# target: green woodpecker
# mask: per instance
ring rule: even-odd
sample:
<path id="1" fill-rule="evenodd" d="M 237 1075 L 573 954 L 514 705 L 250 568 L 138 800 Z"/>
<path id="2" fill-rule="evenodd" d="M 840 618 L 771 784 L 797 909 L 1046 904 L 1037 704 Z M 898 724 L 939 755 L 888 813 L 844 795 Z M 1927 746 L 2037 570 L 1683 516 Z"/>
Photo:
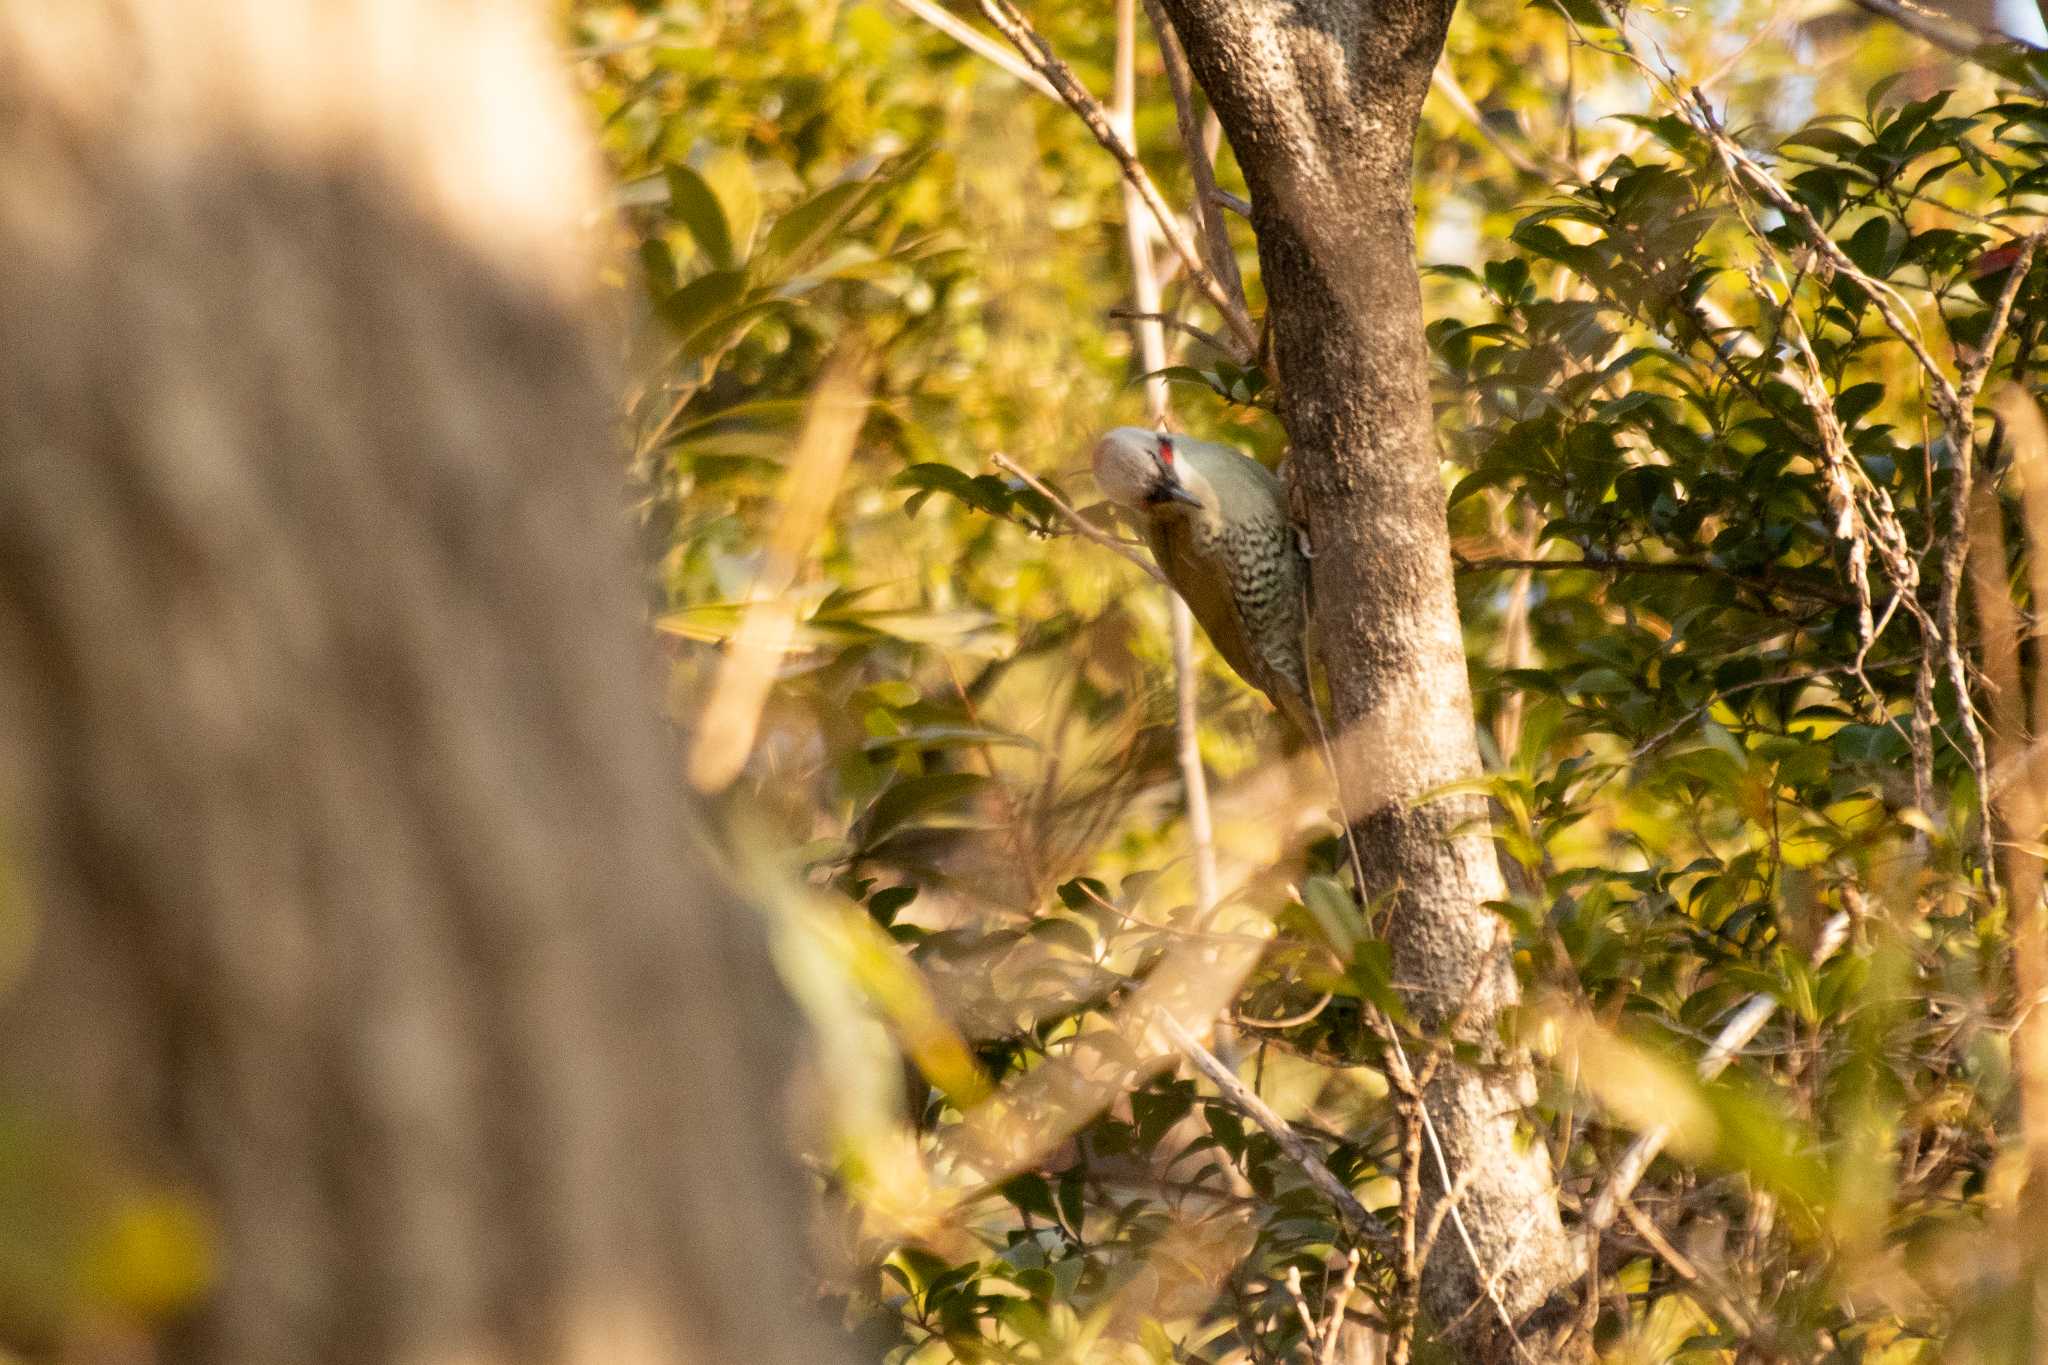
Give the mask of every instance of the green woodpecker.
<path id="1" fill-rule="evenodd" d="M 1138 521 L 1159 566 L 1230 666 L 1263 692 L 1311 738 L 1317 735 L 1304 640 L 1309 563 L 1288 513 L 1285 486 L 1266 466 L 1228 446 L 1131 427 L 1118 427 L 1101 438 L 1092 454 L 1095 479 L 1104 496 Z"/>

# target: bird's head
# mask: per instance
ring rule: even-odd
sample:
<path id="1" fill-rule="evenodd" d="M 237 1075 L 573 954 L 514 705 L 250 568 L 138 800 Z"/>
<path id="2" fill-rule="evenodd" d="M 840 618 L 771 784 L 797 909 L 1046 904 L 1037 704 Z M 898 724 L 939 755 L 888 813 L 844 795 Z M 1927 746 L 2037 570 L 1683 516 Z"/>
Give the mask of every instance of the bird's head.
<path id="1" fill-rule="evenodd" d="M 1198 474 L 1184 466 L 1175 449 L 1173 436 L 1134 427 L 1117 427 L 1101 437 L 1093 452 L 1093 468 L 1098 487 L 1109 501 L 1132 511 L 1156 512 L 1175 502 L 1202 509 Z"/>

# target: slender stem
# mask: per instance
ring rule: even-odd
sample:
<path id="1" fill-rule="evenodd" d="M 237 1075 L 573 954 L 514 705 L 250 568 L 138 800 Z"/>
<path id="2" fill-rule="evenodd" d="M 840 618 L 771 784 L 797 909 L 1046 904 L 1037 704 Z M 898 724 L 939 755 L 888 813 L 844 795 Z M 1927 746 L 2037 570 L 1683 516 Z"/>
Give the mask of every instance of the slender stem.
<path id="1" fill-rule="evenodd" d="M 1155 219 L 1167 243 L 1180 258 L 1191 279 L 1216 306 L 1247 356 L 1256 352 L 1259 337 L 1248 316 L 1201 259 L 1198 248 L 1100 102 L 1083 87 L 1070 68 L 1054 54 L 1046 41 L 1010 0 L 981 0 L 982 11 L 1023 56 L 1024 60 L 1056 89 L 1065 103 L 1079 115 L 1101 145 L 1110 152 Z"/>
<path id="2" fill-rule="evenodd" d="M 1756 589 L 1847 605 L 1854 601 L 1850 596 L 1814 585 L 1773 581 L 1701 560 L 1648 561 L 1613 558 L 1554 559 L 1517 557 L 1499 557 L 1471 560 L 1455 558 L 1455 571 L 1461 574 L 1510 571 L 1521 572 L 1566 572 L 1573 571 L 1724 578 Z"/>
<path id="3" fill-rule="evenodd" d="M 904 9 L 1047 98 L 1059 101 L 1060 95 L 1044 77 L 1009 51 L 932 0 L 894 0 Z"/>
<path id="4" fill-rule="evenodd" d="M 1196 884 L 1196 919 L 1204 928 L 1219 898 L 1213 824 L 1199 742 L 1198 672 L 1195 658 L 1192 616 L 1179 593 L 1169 588 L 1169 614 L 1176 701 L 1176 754 L 1183 781 Z M 1123 188 L 1127 242 L 1133 283 L 1133 326 L 1144 371 L 1148 423 L 1161 428 L 1169 418 L 1167 383 L 1158 373 L 1168 365 L 1168 343 L 1160 311 L 1160 291 L 1152 245 L 1142 227 L 1140 194 L 1128 179 Z M 1136 98 L 1136 0 L 1116 0 L 1117 41 L 1113 83 L 1112 112 L 1118 131 L 1128 138 L 1134 125 Z M 1188 148 L 1192 160 L 1199 148 L 1198 140 Z"/>
<path id="5" fill-rule="evenodd" d="M 1948 522 L 1940 559 L 1937 622 L 1949 683 L 1955 694 L 1958 724 L 1963 734 L 1965 752 L 1983 796 L 1977 828 L 1977 856 L 1988 884 L 1996 880 L 1997 871 L 1990 791 L 1990 764 L 1984 735 L 1976 716 L 1961 630 L 1960 596 L 1969 546 L 1976 458 L 1974 405 L 2008 326 L 2015 298 L 2029 271 L 2042 235 L 2038 232 L 2025 237 L 1998 299 L 1980 350 L 1959 375 L 1954 410 L 1949 416 L 1950 443 L 1955 465 L 1949 495 Z"/>
<path id="6" fill-rule="evenodd" d="M 1605 1232 L 1673 1131 L 1667 1124 L 1642 1131 L 1617 1163 L 1608 1182 L 1585 1215 L 1585 1226 L 1591 1233 Z M 1776 998 L 1764 992 L 1751 997 L 1722 1029 L 1695 1068 L 1701 1080 L 1711 1080 L 1724 1070 L 1739 1050 L 1753 1040 L 1778 1007 Z M 1816 966 L 1825 962 L 1846 943 L 1862 896 L 1852 889 L 1844 889 L 1848 907 L 1834 914 L 1824 925 L 1810 961 Z"/>
<path id="7" fill-rule="evenodd" d="M 2002 31 L 1985 29 L 1976 25 L 1904 0 L 1852 0 L 1859 8 L 1889 21 L 1951 55 L 1974 61 L 1981 60 L 1981 50 L 1988 45 L 2006 45 L 2021 52 L 2032 53 L 2042 50 Z"/>
<path id="8" fill-rule="evenodd" d="M 1571 183 L 1579 178 L 1571 166 L 1546 158 L 1540 161 L 1527 150 L 1500 135 L 1486 120 L 1470 96 L 1452 73 L 1448 61 L 1439 63 L 1432 78 L 1432 85 L 1451 107 L 1470 124 L 1475 131 L 1521 173 L 1547 183 Z"/>
<path id="9" fill-rule="evenodd" d="M 1220 354 L 1227 356 L 1232 355 L 1231 348 L 1210 332 L 1163 312 L 1142 312 L 1131 309 L 1111 309 L 1109 314 L 1112 318 L 1129 321 L 1154 321 L 1178 331 L 1209 346 Z"/>
<path id="10" fill-rule="evenodd" d="M 1258 1125 L 1305 1174 L 1311 1183 L 1331 1201 L 1339 1214 L 1366 1245 L 1391 1259 L 1398 1253 L 1393 1239 L 1377 1217 L 1367 1210 L 1290 1125 L 1261 1100 L 1169 1011 L 1162 1010 L 1155 1017 L 1160 1032 L 1214 1085 L 1227 1103 Z"/>
<path id="11" fill-rule="evenodd" d="M 1242 309 L 1247 307 L 1242 280 L 1218 199 L 1212 156 L 1195 111 L 1192 77 L 1178 35 L 1159 0 L 1144 0 L 1148 18 L 1157 39 L 1176 113 L 1176 123 L 1195 186 L 1195 215 L 1204 229 L 1208 263 Z"/>
<path id="12" fill-rule="evenodd" d="M 1147 559 L 1093 525 L 1045 483 L 1000 452 L 991 455 L 991 464 L 1018 479 L 1047 500 L 1076 533 L 1122 557 L 1161 584 L 1168 584 L 1163 573 Z"/>

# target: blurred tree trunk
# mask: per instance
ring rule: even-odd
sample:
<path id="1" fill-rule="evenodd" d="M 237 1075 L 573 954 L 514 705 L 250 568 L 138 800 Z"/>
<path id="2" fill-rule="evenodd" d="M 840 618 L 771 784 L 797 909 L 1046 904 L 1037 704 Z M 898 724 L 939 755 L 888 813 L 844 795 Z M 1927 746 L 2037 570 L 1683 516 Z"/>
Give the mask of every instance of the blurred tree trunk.
<path id="1" fill-rule="evenodd" d="M 1366 7 L 1351 0 L 1166 0 L 1194 69 L 1224 124 L 1250 187 L 1297 494 L 1306 503 L 1313 542 L 1316 608 L 1348 798 L 1372 897 L 1392 895 L 1394 966 L 1413 1020 L 1426 1033 L 1448 1030 L 1494 1054 L 1486 1067 L 1445 1064 L 1428 1090 L 1428 1106 L 1452 1179 L 1470 1182 L 1425 1271 L 1424 1300 L 1431 1317 L 1479 1360 L 1514 1359 L 1518 1335 L 1543 1359 L 1542 1337 L 1571 1323 L 1580 1255 L 1562 1225 L 1547 1151 L 1518 1134 L 1520 1111 L 1533 1093 L 1526 1060 L 1495 1045 L 1502 1013 L 1518 996 L 1503 925 L 1485 904 L 1505 894 L 1478 796 L 1417 801 L 1427 791 L 1480 772 L 1467 673 L 1453 589 L 1440 465 L 1433 433 L 1413 232 L 1411 157 L 1417 119 L 1451 14 L 1451 0 L 1392 0 Z M 1424 1149 L 1425 1213 L 1444 1192 L 1434 1151 Z"/>
<path id="2" fill-rule="evenodd" d="M 523 7 L 462 0 L 69 0 L 0 7 L 0 719 L 7 859 L 39 921 L 25 977 L 6 1000 L 7 1080 L 126 1170 L 193 1189 L 216 1227 L 220 1270 L 211 1294 L 159 1342 L 162 1360 L 210 1362 L 815 1362 L 836 1358 L 807 1308 L 803 1184 L 780 1133 L 793 1030 L 755 922 L 709 874 L 683 804 L 630 586 L 599 346 L 589 324 L 596 259 L 583 235 L 605 219 L 574 105 Z"/>

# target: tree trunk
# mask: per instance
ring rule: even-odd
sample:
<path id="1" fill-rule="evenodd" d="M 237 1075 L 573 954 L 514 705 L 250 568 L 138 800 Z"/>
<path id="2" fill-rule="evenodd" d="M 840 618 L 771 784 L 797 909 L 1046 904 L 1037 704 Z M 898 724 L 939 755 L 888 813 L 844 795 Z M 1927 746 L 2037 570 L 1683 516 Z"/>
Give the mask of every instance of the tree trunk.
<path id="1" fill-rule="evenodd" d="M 1448 1030 L 1495 1053 L 1485 1068 L 1445 1064 L 1428 1090 L 1428 1110 L 1452 1179 L 1469 1182 L 1424 1271 L 1424 1306 L 1439 1328 L 1480 1360 L 1513 1359 L 1518 1334 L 1535 1357 L 1547 1355 L 1539 1340 L 1570 1322 L 1580 1255 L 1563 1228 L 1546 1148 L 1517 1133 L 1532 1081 L 1525 1058 L 1494 1046 L 1502 1014 L 1518 997 L 1504 928 L 1485 903 L 1505 895 L 1479 797 L 1417 799 L 1434 788 L 1480 772 L 1467 674 L 1453 591 L 1440 467 L 1433 434 L 1413 237 L 1411 158 L 1417 118 L 1452 10 L 1448 0 L 1295 0 L 1166 0 L 1194 69 L 1224 124 L 1249 183 L 1295 480 L 1310 517 L 1317 616 L 1351 818 L 1373 897 L 1392 894 L 1394 967 L 1413 1020 L 1426 1034 Z M 1425 1221 L 1443 1190 L 1434 1142 L 1424 1147 Z"/>
<path id="2" fill-rule="evenodd" d="M 461 0 L 72 0 L 0 7 L 0 704 L 6 859 L 36 912 L 29 966 L 3 1007 L 8 1085 L 127 1177 L 192 1189 L 214 1226 L 220 1268 L 210 1293 L 156 1343 L 167 1362 L 815 1362 L 838 1358 L 805 1307 L 804 1186 L 779 1130 L 794 1031 L 756 923 L 710 875 L 682 800 L 627 570 L 618 471 L 590 307 L 596 260 L 582 234 L 605 219 L 576 109 L 522 7 Z"/>

